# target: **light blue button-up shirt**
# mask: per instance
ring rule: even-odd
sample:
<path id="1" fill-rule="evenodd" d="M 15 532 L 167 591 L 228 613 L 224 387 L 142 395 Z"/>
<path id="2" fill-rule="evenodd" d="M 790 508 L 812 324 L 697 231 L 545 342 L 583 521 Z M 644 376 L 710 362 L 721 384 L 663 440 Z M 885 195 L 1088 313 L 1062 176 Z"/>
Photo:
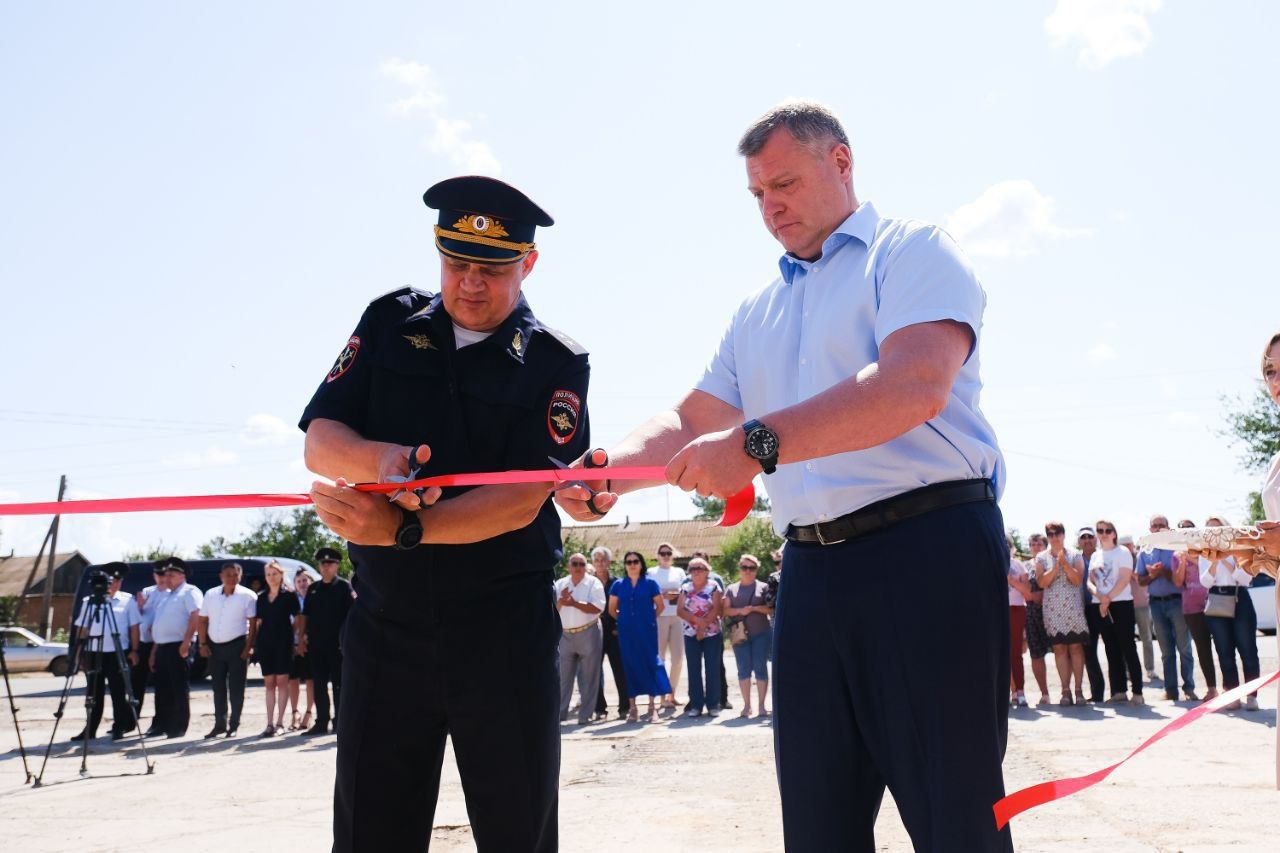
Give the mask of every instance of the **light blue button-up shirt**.
<path id="1" fill-rule="evenodd" d="M 800 403 L 853 376 L 879 358 L 879 347 L 892 333 L 910 325 L 943 320 L 965 323 L 973 330 L 976 344 L 953 384 L 947 405 L 937 417 L 880 446 L 784 465 L 764 478 L 779 534 L 790 524 L 804 525 L 832 519 L 877 501 L 932 483 L 988 477 L 1002 493 L 1006 468 L 992 428 L 980 412 L 979 346 L 986 297 L 967 259 L 943 230 L 916 221 L 881 218 L 871 203 L 864 203 L 824 242 L 819 260 L 809 262 L 785 254 L 780 261 L 781 277 L 746 299 L 732 319 L 697 388 L 757 418 Z"/>
<path id="2" fill-rule="evenodd" d="M 189 638 L 187 630 L 191 613 L 199 611 L 204 596 L 196 587 L 184 582 L 178 589 L 167 592 L 157 603 L 156 612 L 152 625 L 153 640 L 156 644 L 181 642 Z"/>

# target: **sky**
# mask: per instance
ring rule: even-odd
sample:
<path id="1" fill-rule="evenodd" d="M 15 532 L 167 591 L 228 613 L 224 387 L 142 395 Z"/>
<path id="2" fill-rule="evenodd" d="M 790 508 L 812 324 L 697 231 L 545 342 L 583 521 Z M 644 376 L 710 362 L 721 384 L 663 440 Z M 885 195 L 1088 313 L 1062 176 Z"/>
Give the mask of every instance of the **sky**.
<path id="1" fill-rule="evenodd" d="M 1266 265 L 1278 217 L 1274 95 L 1280 64 L 1272 43 L 1280 8 L 1260 1 L 1213 5 L 1157 0 L 983 0 L 974 3 L 584 4 L 271 3 L 250 6 L 7 4 L 0 9 L 0 282 L 5 358 L 0 369 L 0 501 L 52 500 L 65 473 L 71 498 L 306 490 L 298 416 L 371 299 L 407 284 L 434 291 L 439 276 L 424 188 L 454 174 L 487 173 L 519 185 L 558 220 L 539 233 L 540 263 L 524 289 L 538 316 L 590 349 L 593 443 L 608 446 L 694 384 L 738 301 L 776 276 L 779 248 L 762 226 L 733 146 L 751 119 L 790 96 L 824 101 L 843 118 L 855 154 L 855 191 L 883 214 L 942 224 L 972 259 L 989 298 L 981 340 L 983 407 L 1008 457 L 1005 521 L 1027 532 L 1053 517 L 1075 526 L 1113 517 L 1123 532 L 1144 533 L 1147 515 L 1240 518 L 1262 475 L 1242 470 L 1223 426 L 1223 399 L 1253 394 L 1261 351 L 1280 319 L 1258 305 L 1275 275 Z M 255 510 L 64 517 L 58 545 L 103 562 L 162 541 L 186 553 L 216 535 L 235 538 L 262 517 Z M 690 517 L 693 507 L 682 492 L 659 490 L 627 496 L 613 515 L 638 520 Z M 0 518 L 0 550 L 36 553 L 49 518 Z"/>

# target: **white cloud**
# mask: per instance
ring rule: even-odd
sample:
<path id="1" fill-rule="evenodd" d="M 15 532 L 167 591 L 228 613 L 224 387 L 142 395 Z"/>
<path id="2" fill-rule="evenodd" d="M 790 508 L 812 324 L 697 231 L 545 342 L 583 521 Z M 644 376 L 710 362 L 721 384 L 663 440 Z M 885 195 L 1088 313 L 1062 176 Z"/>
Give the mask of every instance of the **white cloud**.
<path id="1" fill-rule="evenodd" d="M 245 442 L 252 445 L 269 444 L 280 444 L 293 437 L 295 433 L 295 429 L 276 416 L 265 413 L 259 413 L 251 416 L 247 419 L 240 435 Z"/>
<path id="2" fill-rule="evenodd" d="M 1027 179 L 1003 181 L 988 188 L 976 200 L 963 205 L 947 216 L 945 228 L 970 256 L 1002 258 L 1033 254 L 1043 241 L 1085 236 L 1091 233 L 1089 229 L 1064 227 L 1054 222 L 1055 203 L 1052 198 L 1044 195 Z"/>
<path id="3" fill-rule="evenodd" d="M 1164 0 L 1059 0 L 1053 11 L 1045 20 L 1044 27 L 1056 49 L 1080 44 L 1078 63 L 1086 68 L 1096 71 L 1116 59 L 1141 55 L 1152 39 L 1152 33 L 1147 17 L 1161 9 Z"/>
<path id="4" fill-rule="evenodd" d="M 453 165 L 467 172 L 497 176 L 501 171 L 501 165 L 489 144 L 483 141 L 468 138 L 472 130 L 470 123 L 447 113 L 445 107 L 447 100 L 429 66 L 415 61 L 393 58 L 383 62 L 380 67 L 381 73 L 409 91 L 406 95 L 389 103 L 388 108 L 398 115 L 406 116 L 423 112 L 433 128 L 425 137 L 424 144 L 431 152 L 448 158 Z"/>
<path id="5" fill-rule="evenodd" d="M 1087 351 L 1087 356 L 1090 361 L 1096 363 L 1111 361 L 1117 358 L 1118 354 L 1114 347 L 1105 342 L 1097 342 Z"/>
<path id="6" fill-rule="evenodd" d="M 217 467 L 235 464 L 239 459 L 237 452 L 214 447 L 202 451 L 188 453 L 166 459 L 162 463 L 171 468 L 193 468 Z"/>

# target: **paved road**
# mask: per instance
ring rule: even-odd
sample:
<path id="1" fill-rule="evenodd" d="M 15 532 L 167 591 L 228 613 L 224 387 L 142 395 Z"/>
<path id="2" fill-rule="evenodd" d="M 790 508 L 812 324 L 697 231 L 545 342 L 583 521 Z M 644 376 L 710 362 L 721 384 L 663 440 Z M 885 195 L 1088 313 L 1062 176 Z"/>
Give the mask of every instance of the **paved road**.
<path id="1" fill-rule="evenodd" d="M 335 738 L 253 738 L 266 723 L 260 681 L 251 680 L 242 736 L 233 741 L 200 739 L 211 725 L 212 704 L 207 685 L 194 690 L 191 733 L 182 740 L 149 743 L 156 773 L 148 776 L 136 739 L 114 747 L 107 738 L 96 741 L 89 759 L 90 778 L 80 779 L 78 751 L 68 744 L 55 743 L 41 790 L 25 786 L 7 706 L 0 718 L 0 836 L 7 851 L 40 851 L 318 851 L 327 849 Z M 563 729 L 561 846 L 564 851 L 609 850 L 780 851 L 781 827 L 773 770 L 771 730 L 768 720 L 741 720 L 726 713 L 716 721 L 666 720 L 650 725 L 613 722 Z M 1267 851 L 1280 849 L 1280 793 L 1274 789 L 1275 689 L 1262 695 L 1263 712 L 1216 714 L 1144 754 L 1091 790 L 1026 814 L 1013 822 L 1015 842 L 1020 851 L 1068 851 L 1095 848 L 1111 851 Z M 1114 762 L 1187 706 L 1164 702 L 1160 687 L 1147 687 L 1150 707 L 1031 708 L 1013 713 L 1005 769 L 1009 790 L 1051 778 L 1088 772 Z M 25 675 L 14 680 L 26 742 L 43 756 L 62 679 Z M 473 850 L 452 755 L 446 759 L 433 850 Z M 876 831 L 882 850 L 910 850 L 891 798 L 887 796 Z M 76 692 L 59 729 L 59 740 L 76 731 L 84 717 L 82 693 Z M 1265 672 L 1277 666 L 1275 640 L 1260 640 Z M 216 825 L 217 841 L 204 833 Z M 938 702 L 963 700 L 939 695 Z"/>

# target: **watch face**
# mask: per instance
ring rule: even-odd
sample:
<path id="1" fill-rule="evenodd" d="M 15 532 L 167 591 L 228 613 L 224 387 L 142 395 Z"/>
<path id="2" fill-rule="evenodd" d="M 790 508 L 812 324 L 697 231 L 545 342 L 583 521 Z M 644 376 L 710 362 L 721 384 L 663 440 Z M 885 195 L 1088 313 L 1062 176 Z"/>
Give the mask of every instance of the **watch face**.
<path id="1" fill-rule="evenodd" d="M 751 455 L 758 459 L 766 459 L 775 455 L 778 449 L 778 441 L 776 435 L 765 428 L 759 428 L 752 431 L 747 439 L 748 448 Z"/>

